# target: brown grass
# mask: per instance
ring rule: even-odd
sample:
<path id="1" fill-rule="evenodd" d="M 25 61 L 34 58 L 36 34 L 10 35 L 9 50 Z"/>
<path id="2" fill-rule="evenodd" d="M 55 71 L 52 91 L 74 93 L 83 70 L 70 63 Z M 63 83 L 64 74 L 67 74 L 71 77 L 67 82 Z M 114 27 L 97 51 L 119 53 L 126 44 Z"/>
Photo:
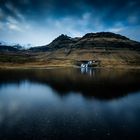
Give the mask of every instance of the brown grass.
<path id="1" fill-rule="evenodd" d="M 23 63 L 11 62 L 0 62 L 0 68 L 39 68 L 58 67 L 67 67 L 74 66 L 75 62 L 81 60 L 98 60 L 100 61 L 100 65 L 97 67 L 114 68 L 140 68 L 140 52 L 129 50 L 111 50 L 99 49 L 95 48 L 97 49 L 89 49 L 91 50 L 83 49 L 72 49 L 70 53 L 68 55 L 67 52 L 65 49 L 61 49 L 53 52 L 35 53 L 34 53 L 27 57 L 31 59 L 29 60 L 36 60 L 34 61 L 28 61 L 28 59 L 24 59 L 27 60 Z M 27 55 L 23 56 L 26 57 L 26 56 Z"/>

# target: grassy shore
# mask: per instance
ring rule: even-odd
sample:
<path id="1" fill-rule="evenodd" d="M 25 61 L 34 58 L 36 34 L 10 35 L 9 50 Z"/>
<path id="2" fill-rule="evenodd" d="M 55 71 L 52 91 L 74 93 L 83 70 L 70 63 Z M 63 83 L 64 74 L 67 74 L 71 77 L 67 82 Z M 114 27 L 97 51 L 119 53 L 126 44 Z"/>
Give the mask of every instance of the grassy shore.
<path id="1" fill-rule="evenodd" d="M 44 69 L 49 68 L 68 67 L 76 67 L 78 66 L 68 63 L 70 64 L 64 64 L 60 62 L 59 66 L 58 64 L 55 64 L 55 62 L 53 62 L 48 64 L 40 63 L 29 63 L 19 64 L 13 63 L 15 64 L 11 63 L 0 63 L 0 69 Z M 117 69 L 115 68 L 120 69 L 140 69 L 140 65 L 122 65 L 124 64 L 120 65 L 115 65 L 109 64 L 105 66 L 97 66 L 94 68 L 106 68 Z"/>
<path id="2" fill-rule="evenodd" d="M 52 52 L 32 53 L 23 53 L 16 55 L 18 54 L 12 53 L 0 54 L 0 68 L 40 68 L 59 67 L 75 67 L 76 61 L 89 60 L 96 60 L 100 61 L 100 64 L 96 67 L 103 68 L 135 68 L 140 69 L 140 52 L 138 51 L 126 50 L 120 49 L 122 50 L 115 50 L 93 49 L 89 50 L 83 49 L 75 49 L 71 50 L 69 54 L 66 53 L 68 52 L 64 49 L 60 49 Z"/>

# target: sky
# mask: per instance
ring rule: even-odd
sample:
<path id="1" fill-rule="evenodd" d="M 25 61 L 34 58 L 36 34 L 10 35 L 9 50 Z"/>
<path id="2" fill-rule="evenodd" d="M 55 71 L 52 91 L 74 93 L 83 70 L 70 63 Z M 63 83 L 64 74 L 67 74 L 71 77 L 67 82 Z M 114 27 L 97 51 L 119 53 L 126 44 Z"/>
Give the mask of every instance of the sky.
<path id="1" fill-rule="evenodd" d="M 121 34 L 135 40 L 140 41 L 140 0 L 0 0 L 0 41 L 12 43 L 28 44 L 29 43 L 37 46 L 44 45 L 50 43 L 54 39 L 61 34 L 65 34 L 72 37 L 78 37 L 82 36 L 87 33 L 107 31 Z"/>

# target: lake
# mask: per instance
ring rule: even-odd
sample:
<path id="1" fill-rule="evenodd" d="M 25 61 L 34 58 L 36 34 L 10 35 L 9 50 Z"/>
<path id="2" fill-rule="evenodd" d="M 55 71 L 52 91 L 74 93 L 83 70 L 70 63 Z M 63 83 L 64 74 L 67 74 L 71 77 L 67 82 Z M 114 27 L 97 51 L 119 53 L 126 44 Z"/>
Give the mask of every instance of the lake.
<path id="1" fill-rule="evenodd" d="M 73 68 L 57 68 L 53 69 L 42 69 L 34 70 L 36 69 L 24 70 L 0 70 L 0 140 L 20 140 L 24 139 L 29 140 L 70 140 L 79 140 L 84 139 L 91 140 L 103 140 L 107 139 L 114 140 L 140 139 L 140 70 L 121 70 L 113 69 Z"/>

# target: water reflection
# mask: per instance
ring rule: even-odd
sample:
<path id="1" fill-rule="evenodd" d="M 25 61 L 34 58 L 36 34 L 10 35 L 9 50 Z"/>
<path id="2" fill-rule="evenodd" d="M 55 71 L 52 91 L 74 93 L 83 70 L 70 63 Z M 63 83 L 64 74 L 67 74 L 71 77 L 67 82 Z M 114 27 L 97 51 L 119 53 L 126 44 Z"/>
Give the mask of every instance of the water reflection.
<path id="1" fill-rule="evenodd" d="M 84 96 L 89 98 L 93 97 L 101 99 L 110 99 L 119 97 L 124 96 L 130 93 L 139 91 L 140 87 L 139 86 L 140 80 L 139 75 L 140 77 L 140 72 L 137 70 L 128 70 L 130 71 L 122 70 L 118 70 L 98 69 L 90 69 L 86 70 L 85 69 L 83 73 L 81 73 L 81 69 L 51 69 L 47 70 L 8 70 L 0 71 L 0 87 L 4 86 L 9 83 L 12 84 L 20 85 L 23 81 L 27 80 L 33 83 L 43 84 L 44 85 L 49 86 L 55 90 L 56 90 L 59 95 L 65 95 L 69 93 L 70 92 L 78 92 L 82 94 Z"/>
<path id="2" fill-rule="evenodd" d="M 94 68 L 86 67 L 81 67 L 81 74 L 86 74 L 92 77 L 95 75 L 95 69 Z"/>
<path id="3" fill-rule="evenodd" d="M 140 131 L 140 123 L 139 119 L 140 115 L 140 89 L 139 85 L 140 81 L 139 76 L 140 76 L 140 72 L 136 70 L 117 70 L 119 71 L 100 69 L 92 69 L 92 76 L 87 72 L 81 73 L 81 69 L 52 69 L 48 70 L 1 70 L 0 73 L 0 139 L 23 139 L 42 140 L 73 139 L 98 139 L 102 140 L 107 139 L 113 140 L 124 139 L 140 139 L 139 129 Z"/>

